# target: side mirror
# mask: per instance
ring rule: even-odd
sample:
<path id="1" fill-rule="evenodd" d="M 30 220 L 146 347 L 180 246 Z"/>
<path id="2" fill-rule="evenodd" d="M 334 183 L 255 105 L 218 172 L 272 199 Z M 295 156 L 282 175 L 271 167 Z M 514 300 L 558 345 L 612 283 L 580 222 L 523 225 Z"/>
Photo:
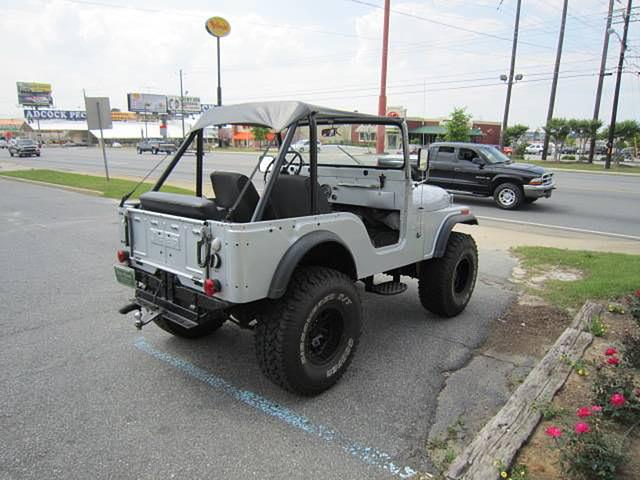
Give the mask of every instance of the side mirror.
<path id="1" fill-rule="evenodd" d="M 476 157 L 472 159 L 472 163 L 482 168 L 485 164 L 485 161 L 482 159 L 478 157 Z"/>
<path id="2" fill-rule="evenodd" d="M 418 151 L 418 170 L 424 172 L 428 171 L 429 167 L 429 149 L 423 148 L 419 148 Z"/>
<path id="3" fill-rule="evenodd" d="M 259 166 L 259 172 L 264 173 L 271 169 L 271 165 L 272 166 L 275 159 L 273 156 L 266 156 L 266 155 L 261 158 Z"/>

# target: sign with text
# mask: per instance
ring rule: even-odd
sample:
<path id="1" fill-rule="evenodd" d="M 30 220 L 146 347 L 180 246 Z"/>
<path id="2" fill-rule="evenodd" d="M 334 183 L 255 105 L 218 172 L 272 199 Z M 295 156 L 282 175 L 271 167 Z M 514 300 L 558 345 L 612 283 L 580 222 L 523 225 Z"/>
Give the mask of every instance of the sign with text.
<path id="1" fill-rule="evenodd" d="M 132 112 L 163 113 L 167 113 L 167 97 L 163 95 L 140 93 L 127 93 L 128 105 L 128 110 Z"/>
<path id="2" fill-rule="evenodd" d="M 86 120 L 86 111 L 53 110 L 24 109 L 24 118 L 29 122 L 36 120 L 54 120 L 77 121 L 81 121 Z"/>
<path id="3" fill-rule="evenodd" d="M 43 106 L 48 107 L 53 105 L 52 91 L 51 84 L 35 82 L 17 82 L 18 104 L 25 106 Z"/>
<path id="4" fill-rule="evenodd" d="M 185 114 L 201 113 L 201 109 L 200 98 L 193 96 L 183 96 L 183 97 L 171 95 L 167 97 L 167 108 L 168 112 L 173 113 L 181 113 L 184 111 Z M 181 99 L 184 100 L 183 101 L 181 106 Z"/>
<path id="5" fill-rule="evenodd" d="M 108 97 L 85 97 L 85 103 L 87 122 L 89 130 L 95 130 L 112 129 L 112 119 L 111 114 L 110 101 Z"/>
<path id="6" fill-rule="evenodd" d="M 227 36 L 230 32 L 231 27 L 228 21 L 221 17 L 215 16 L 208 19 L 205 23 L 205 27 L 207 32 L 213 36 L 218 37 L 223 37 Z"/>

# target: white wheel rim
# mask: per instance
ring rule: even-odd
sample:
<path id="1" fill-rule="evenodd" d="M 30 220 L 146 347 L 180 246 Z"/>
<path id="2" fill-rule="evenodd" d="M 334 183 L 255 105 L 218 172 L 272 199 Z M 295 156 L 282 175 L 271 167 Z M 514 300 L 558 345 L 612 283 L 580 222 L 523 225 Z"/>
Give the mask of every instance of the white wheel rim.
<path id="1" fill-rule="evenodd" d="M 516 194 L 512 189 L 508 188 L 501 190 L 500 194 L 499 192 L 499 197 L 500 203 L 506 206 L 510 206 L 514 204 L 516 199 Z"/>

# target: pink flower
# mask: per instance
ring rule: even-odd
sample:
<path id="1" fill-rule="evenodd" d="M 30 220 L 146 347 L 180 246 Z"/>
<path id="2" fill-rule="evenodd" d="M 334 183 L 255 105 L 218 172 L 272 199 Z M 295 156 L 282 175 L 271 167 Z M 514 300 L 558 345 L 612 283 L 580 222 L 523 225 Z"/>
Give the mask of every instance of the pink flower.
<path id="1" fill-rule="evenodd" d="M 618 366 L 620 362 L 619 358 L 618 358 L 614 356 L 609 356 L 611 357 L 607 358 L 607 363 L 611 365 Z"/>
<path id="2" fill-rule="evenodd" d="M 607 356 L 609 356 L 617 354 L 618 352 L 614 347 L 610 347 L 606 349 L 605 354 Z"/>
<path id="3" fill-rule="evenodd" d="M 615 407 L 620 407 L 624 405 L 626 401 L 626 400 L 623 394 L 619 393 L 615 393 L 611 396 L 610 400 L 610 404 Z"/>
<path id="4" fill-rule="evenodd" d="M 561 436 L 562 434 L 562 430 L 555 426 L 550 426 L 545 430 L 545 434 L 553 438 L 557 438 Z"/>
<path id="5" fill-rule="evenodd" d="M 602 412 L 603 408 L 603 407 L 596 405 L 592 406 L 591 407 L 591 411 L 594 412 Z"/>
<path id="6" fill-rule="evenodd" d="M 575 425 L 575 431 L 577 434 L 581 434 L 590 432 L 590 428 L 588 424 L 580 422 Z"/>
<path id="7" fill-rule="evenodd" d="M 582 407 L 577 410 L 577 415 L 578 417 L 583 418 L 588 417 L 592 415 L 592 412 L 590 408 L 588 407 Z"/>
<path id="8" fill-rule="evenodd" d="M 640 289 L 639 289 L 635 292 L 635 296 L 639 298 L 640 298 Z"/>

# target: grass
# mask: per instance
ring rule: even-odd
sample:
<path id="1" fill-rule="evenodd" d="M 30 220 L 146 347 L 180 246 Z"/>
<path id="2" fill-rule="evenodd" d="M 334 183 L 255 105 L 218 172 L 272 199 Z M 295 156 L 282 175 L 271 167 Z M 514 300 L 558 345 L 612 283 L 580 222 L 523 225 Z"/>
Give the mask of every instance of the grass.
<path id="1" fill-rule="evenodd" d="M 610 170 L 605 170 L 603 164 L 591 164 L 586 162 L 576 161 L 562 161 L 558 162 L 554 161 L 546 161 L 525 159 L 524 162 L 549 168 L 560 169 L 584 170 L 588 171 L 607 172 L 632 173 L 636 173 L 640 174 L 640 167 L 624 165 L 615 166 L 612 162 Z"/>
<path id="2" fill-rule="evenodd" d="M 35 169 L 31 170 L 18 170 L 14 171 L 0 172 L 0 176 L 13 177 L 49 183 L 53 184 L 86 189 L 101 192 L 104 197 L 119 199 L 125 194 L 132 190 L 137 183 L 136 181 L 127 180 L 112 178 L 108 183 L 104 177 L 65 172 L 42 169 Z M 195 193 L 190 190 L 182 188 L 170 186 L 163 186 L 161 190 L 167 192 L 189 194 Z M 143 183 L 131 198 L 136 198 L 141 194 L 151 189 L 153 185 L 152 183 Z"/>
<path id="3" fill-rule="evenodd" d="M 543 272 L 551 266 L 565 267 L 580 270 L 583 275 L 581 279 L 574 281 L 547 280 L 544 284 L 541 291 L 536 291 L 537 295 L 562 308 L 577 307 L 583 304 L 587 299 L 600 300 L 611 300 L 616 299 L 635 291 L 640 287 L 640 255 L 558 249 L 554 248 L 521 246 L 513 249 L 514 253 L 520 258 L 524 267 L 528 270 Z"/>

